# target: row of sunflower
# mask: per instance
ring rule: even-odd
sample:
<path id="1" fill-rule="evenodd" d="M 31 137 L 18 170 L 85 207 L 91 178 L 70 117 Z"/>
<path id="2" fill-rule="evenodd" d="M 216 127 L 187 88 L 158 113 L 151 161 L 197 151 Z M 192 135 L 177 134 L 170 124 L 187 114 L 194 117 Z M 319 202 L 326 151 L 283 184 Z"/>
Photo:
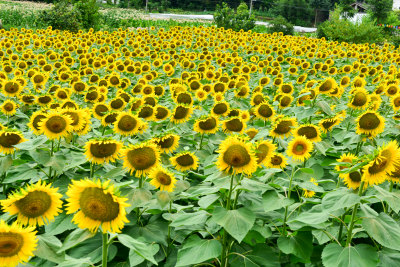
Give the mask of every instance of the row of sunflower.
<path id="1" fill-rule="evenodd" d="M 373 256 L 369 264 L 379 262 L 377 250 L 369 245 L 359 247 L 363 235 L 357 236 L 354 226 L 386 249 L 400 250 L 395 242 L 383 241 L 382 234 L 361 223 L 363 215 L 380 225 L 395 222 L 398 212 L 396 183 L 400 180 L 400 152 L 398 144 L 400 111 L 400 51 L 389 45 L 336 43 L 322 39 L 242 32 L 206 27 L 186 28 L 177 27 L 169 29 L 145 29 L 71 33 L 48 29 L 33 30 L 23 29 L 0 30 L 0 138 L 1 166 L 8 166 L 1 170 L 3 219 L 0 230 L 0 266 L 9 266 L 28 261 L 36 247 L 35 235 L 45 236 L 49 226 L 71 214 L 73 222 L 80 228 L 102 233 L 102 257 L 90 256 L 88 265 L 127 262 L 127 255 L 111 253 L 118 233 L 120 243 L 129 248 L 129 265 L 141 264 L 134 254 L 153 263 L 187 266 L 204 263 L 215 266 L 242 266 L 258 257 L 265 261 L 288 263 L 295 257 L 300 262 L 322 263 L 310 257 L 314 250 L 325 266 L 341 266 L 341 258 L 334 264 L 329 252 L 332 248 L 339 254 L 350 247 Z M 124 239 L 127 234 L 138 243 L 159 245 L 153 254 L 144 253 Z M 39 253 L 29 261 L 40 265 L 57 257 L 46 257 L 39 241 Z M 69 227 L 53 238 L 68 242 Z M 391 234 L 400 236 L 400 226 L 394 226 Z M 32 169 L 36 177 L 25 177 L 24 172 Z M 278 250 L 289 256 L 278 258 Z M 384 221 L 379 217 L 377 212 L 385 213 Z M 293 240 L 295 249 L 287 249 Z M 150 228 L 157 233 L 145 234 Z M 385 204 L 376 208 L 379 201 Z"/>

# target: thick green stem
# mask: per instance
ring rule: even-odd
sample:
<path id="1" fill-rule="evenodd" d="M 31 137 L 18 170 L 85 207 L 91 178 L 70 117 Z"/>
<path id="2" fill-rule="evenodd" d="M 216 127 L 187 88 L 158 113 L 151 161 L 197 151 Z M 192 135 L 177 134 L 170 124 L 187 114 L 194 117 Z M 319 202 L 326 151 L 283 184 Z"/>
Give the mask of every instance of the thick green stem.
<path id="1" fill-rule="evenodd" d="M 103 233 L 102 236 L 102 267 L 107 267 L 108 259 L 108 233 Z"/>
<path id="2" fill-rule="evenodd" d="M 221 267 L 223 267 L 227 266 L 228 261 L 227 259 L 229 252 L 228 245 L 227 247 L 228 239 L 228 234 L 224 228 L 222 244 L 223 245 L 221 257 Z M 233 180 L 235 175 L 234 172 L 231 176 L 230 182 L 230 186 L 227 199 L 225 208 L 228 210 L 230 210 L 231 197 L 232 196 Z"/>
<path id="3" fill-rule="evenodd" d="M 143 177 L 140 177 L 139 180 L 139 188 L 142 188 L 143 186 Z"/>
<path id="4" fill-rule="evenodd" d="M 345 247 L 349 246 L 351 242 L 352 238 L 352 232 L 354 227 L 356 214 L 359 206 L 359 203 L 358 203 L 354 205 L 351 219 L 350 224 L 350 226 L 348 230 L 346 243 Z M 361 197 L 362 193 L 363 193 L 364 181 L 360 184 L 358 195 Z"/>
<path id="5" fill-rule="evenodd" d="M 93 178 L 94 174 L 94 163 L 91 162 L 90 165 L 90 174 L 89 178 Z"/>
<path id="6" fill-rule="evenodd" d="M 199 150 L 203 149 L 202 148 L 202 146 L 204 135 L 202 132 L 199 146 Z"/>

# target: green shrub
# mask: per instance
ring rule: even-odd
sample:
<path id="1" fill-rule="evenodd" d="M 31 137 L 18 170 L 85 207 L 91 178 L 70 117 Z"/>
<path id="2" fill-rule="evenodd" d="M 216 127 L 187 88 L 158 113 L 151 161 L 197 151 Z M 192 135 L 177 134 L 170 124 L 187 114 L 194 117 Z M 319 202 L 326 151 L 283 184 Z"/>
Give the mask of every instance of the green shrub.
<path id="1" fill-rule="evenodd" d="M 80 14 L 79 20 L 81 24 L 81 26 L 85 29 L 93 28 L 94 30 L 98 29 L 100 24 L 100 20 L 99 7 L 96 1 L 97 0 L 78 0 L 80 1 L 75 1 L 74 7 L 77 9 Z"/>
<path id="2" fill-rule="evenodd" d="M 340 42 L 359 43 L 379 43 L 384 41 L 384 34 L 382 28 L 376 25 L 376 23 L 367 18 L 363 19 L 362 23 L 353 23 L 346 19 L 341 19 L 338 11 L 334 11 L 332 16 L 330 20 L 325 22 L 321 24 L 318 28 L 317 34 L 319 38 L 325 37 L 326 39 Z"/>
<path id="3" fill-rule="evenodd" d="M 234 31 L 238 31 L 242 29 L 246 31 L 253 29 L 255 26 L 255 20 L 254 16 L 249 14 L 249 10 L 247 5 L 242 2 L 237 8 L 236 12 L 232 9 L 225 3 L 222 4 L 222 6 L 218 5 L 216 11 L 214 15 L 214 21 L 218 27 L 223 27 L 226 29 L 233 29 Z"/>
<path id="4" fill-rule="evenodd" d="M 294 33 L 294 28 L 293 24 L 289 23 L 284 17 L 280 16 L 279 16 L 270 22 L 270 27 L 268 28 L 268 32 L 271 33 L 277 32 L 281 32 L 285 35 L 293 35 Z"/>
<path id="5" fill-rule="evenodd" d="M 45 24 L 50 26 L 54 29 L 64 30 L 68 30 L 74 32 L 78 31 L 81 26 L 80 18 L 80 14 L 79 10 L 72 5 L 70 3 L 68 0 L 62 0 L 54 4 L 53 8 L 49 10 L 43 10 L 38 19 Z"/>

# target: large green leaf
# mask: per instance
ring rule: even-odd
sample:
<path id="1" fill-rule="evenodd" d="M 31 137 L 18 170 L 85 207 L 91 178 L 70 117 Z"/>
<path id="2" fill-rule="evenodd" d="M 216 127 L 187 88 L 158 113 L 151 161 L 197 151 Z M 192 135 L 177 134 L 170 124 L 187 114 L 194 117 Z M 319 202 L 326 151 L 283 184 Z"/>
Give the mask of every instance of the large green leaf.
<path id="1" fill-rule="evenodd" d="M 385 248 L 380 251 L 379 252 L 379 260 L 380 258 L 379 265 L 377 265 L 381 267 L 394 266 L 400 266 L 400 254 L 398 251 L 389 249 L 387 248 Z"/>
<path id="2" fill-rule="evenodd" d="M 253 248 L 249 253 L 242 253 L 240 257 L 235 260 L 230 262 L 230 266 L 235 267 L 277 267 L 281 266 L 279 261 L 278 252 L 268 245 L 264 243 L 265 244 L 256 244 Z"/>
<path id="3" fill-rule="evenodd" d="M 58 252 L 58 251 L 62 245 L 61 241 L 54 236 L 44 235 L 39 235 L 38 238 L 38 244 L 37 248 L 34 253 L 37 256 L 52 262 L 58 263 L 62 263 L 65 259 L 65 252 Z"/>
<path id="4" fill-rule="evenodd" d="M 291 205 L 294 201 L 291 199 L 286 198 L 282 195 L 277 193 L 275 190 L 270 190 L 272 191 L 267 191 L 263 196 L 262 200 L 263 206 L 264 211 L 267 212 L 275 210 L 280 209 L 289 205 Z"/>
<path id="5" fill-rule="evenodd" d="M 377 217 L 373 217 L 363 218 L 362 224 L 363 228 L 367 231 L 370 236 L 383 246 L 393 249 L 400 250 L 400 227 L 397 221 L 396 221 L 385 213 L 380 213 Z"/>
<path id="6" fill-rule="evenodd" d="M 340 190 L 333 191 L 325 195 L 322 200 L 322 205 L 325 211 L 334 211 L 340 209 L 342 209 L 354 206 L 355 204 L 360 202 L 360 197 L 355 193 L 347 189 L 338 189 Z"/>
<path id="7" fill-rule="evenodd" d="M 57 235 L 64 232 L 64 231 L 73 229 L 77 226 L 71 221 L 74 215 L 68 215 L 64 213 L 62 213 L 57 216 L 53 222 L 45 226 L 46 232 L 46 234 L 51 235 Z"/>
<path id="8" fill-rule="evenodd" d="M 301 259 L 307 261 L 309 260 L 313 250 L 312 241 L 313 238 L 311 232 L 306 232 L 300 231 L 289 237 L 285 237 L 283 236 L 279 237 L 277 241 L 278 247 L 283 253 L 288 254 L 292 254 Z"/>
<path id="9" fill-rule="evenodd" d="M 145 243 L 135 239 L 134 238 L 127 235 L 121 234 L 118 235 L 118 240 L 125 246 L 133 250 L 140 256 L 156 265 L 158 265 L 153 255 L 154 255 L 150 249 L 149 250 L 149 245 Z"/>
<path id="10" fill-rule="evenodd" d="M 375 194 L 376 197 L 381 200 L 387 202 L 391 209 L 392 208 L 397 214 L 400 210 L 400 193 L 398 192 L 391 192 L 387 191 L 379 186 L 374 186 L 377 192 L 377 194 Z"/>
<path id="11" fill-rule="evenodd" d="M 379 260 L 378 255 L 375 249 L 371 246 L 366 244 L 360 244 L 353 247 L 353 246 L 346 247 L 344 248 L 339 245 L 335 243 L 327 244 L 322 253 L 322 261 L 325 267 L 376 267 Z"/>
<path id="12" fill-rule="evenodd" d="M 235 210 L 227 210 L 222 207 L 215 207 L 213 214 L 213 218 L 217 224 L 221 226 L 232 236 L 240 243 L 249 231 L 253 227 L 255 220 L 255 214 L 250 210 L 246 208 L 242 208 Z"/>
<path id="13" fill-rule="evenodd" d="M 136 266 L 145 261 L 145 259 L 138 254 L 134 249 L 130 249 L 129 254 L 129 260 L 130 266 Z M 152 255 L 154 256 L 159 250 L 160 248 L 158 244 L 151 244 L 148 249 L 150 250 Z"/>
<path id="14" fill-rule="evenodd" d="M 182 266 L 189 266 L 207 261 L 208 260 L 219 257 L 221 255 L 222 247 L 221 243 L 216 240 L 208 240 L 200 239 L 200 237 L 196 235 L 191 235 L 188 239 L 184 244 L 182 248 L 178 252 L 178 256 L 176 265 L 177 267 Z"/>
<path id="15" fill-rule="evenodd" d="M 90 232 L 90 231 L 78 228 L 69 234 L 66 238 L 62 246 L 58 251 L 58 252 L 62 252 L 67 250 L 77 245 L 85 240 L 94 236 L 95 234 Z"/>
<path id="16" fill-rule="evenodd" d="M 172 221 L 170 225 L 170 226 L 175 227 L 179 227 L 189 225 L 204 224 L 207 219 L 209 215 L 206 211 L 202 210 L 197 212 L 191 213 L 185 213 L 183 212 L 171 215 L 172 217 Z"/>

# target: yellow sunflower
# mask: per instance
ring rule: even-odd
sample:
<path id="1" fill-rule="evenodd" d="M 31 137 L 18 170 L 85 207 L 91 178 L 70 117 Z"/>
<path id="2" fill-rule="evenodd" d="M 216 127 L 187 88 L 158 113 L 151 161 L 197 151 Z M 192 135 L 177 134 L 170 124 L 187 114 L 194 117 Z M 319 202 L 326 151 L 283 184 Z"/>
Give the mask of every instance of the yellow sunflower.
<path id="1" fill-rule="evenodd" d="M 147 175 L 151 170 L 153 168 L 158 166 L 160 162 L 160 152 L 156 144 L 149 142 L 145 142 L 141 143 L 132 145 L 122 150 L 123 160 L 123 167 L 128 168 L 131 173 L 135 172 L 135 176 L 139 177 L 143 175 Z"/>
<path id="2" fill-rule="evenodd" d="M 160 137 L 157 137 L 153 139 L 153 142 L 157 145 L 161 152 L 168 153 L 170 153 L 177 149 L 177 148 L 179 145 L 180 136 L 176 134 L 166 134 Z"/>
<path id="3" fill-rule="evenodd" d="M 71 214 L 75 213 L 72 221 L 78 225 L 82 229 L 87 229 L 92 232 L 96 232 L 100 226 L 103 233 L 120 233 L 125 223 L 129 222 L 126 216 L 126 212 L 125 208 L 130 205 L 126 203 L 127 199 L 119 196 L 117 191 L 111 183 L 111 180 L 104 182 L 85 179 L 86 180 L 73 180 L 66 194 L 68 196 L 66 205 L 67 209 L 67 214 Z"/>
<path id="4" fill-rule="evenodd" d="M 320 83 L 321 84 L 317 87 L 319 95 L 320 94 L 328 94 L 338 86 L 337 82 L 332 78 L 328 78 L 326 79 Z"/>
<path id="5" fill-rule="evenodd" d="M 48 113 L 46 113 L 46 117 L 41 120 L 38 123 L 40 133 L 45 135 L 50 139 L 57 139 L 63 137 L 67 137 L 72 130 L 73 130 L 72 123 L 73 121 L 70 116 L 65 114 L 63 115 L 61 112 L 53 110 Z"/>
<path id="6" fill-rule="evenodd" d="M 270 159 L 275 152 L 277 148 L 275 144 L 273 144 L 273 142 L 269 140 L 262 140 L 260 141 L 259 141 L 254 145 L 255 149 L 255 155 L 257 158 L 257 164 L 267 166 Z"/>
<path id="7" fill-rule="evenodd" d="M 356 120 L 356 124 L 357 128 L 356 133 L 359 134 L 364 134 L 372 136 L 376 136 L 384 131 L 385 123 L 385 119 L 378 113 L 374 111 L 367 111 L 359 116 Z"/>
<path id="8" fill-rule="evenodd" d="M 392 172 L 396 171 L 396 164 L 400 164 L 400 150 L 396 141 L 391 141 L 385 145 L 380 148 L 376 157 L 363 167 L 363 174 L 362 179 L 366 185 L 380 184 L 384 182 Z"/>
<path id="9" fill-rule="evenodd" d="M 249 128 L 245 130 L 246 135 L 250 138 L 251 141 L 257 134 L 258 134 L 259 130 L 255 128 Z"/>
<path id="10" fill-rule="evenodd" d="M 286 137 L 290 135 L 293 128 L 296 127 L 297 123 L 296 119 L 295 118 L 291 118 L 280 116 L 282 117 L 278 117 L 275 121 L 270 132 L 270 136 L 273 137 Z"/>
<path id="11" fill-rule="evenodd" d="M 229 171 L 231 170 L 235 173 L 244 173 L 250 175 L 257 170 L 257 158 L 253 149 L 251 143 L 244 141 L 238 137 L 234 136 L 229 136 L 220 144 L 218 152 L 219 156 L 216 164 L 218 168 L 222 171 Z"/>
<path id="12" fill-rule="evenodd" d="M 176 106 L 171 116 L 171 122 L 178 124 L 178 123 L 182 123 L 188 120 L 190 117 L 193 111 L 193 108 L 189 106 L 180 104 L 181 105 Z"/>
<path id="13" fill-rule="evenodd" d="M 331 131 L 333 127 L 337 125 L 343 120 L 342 116 L 337 115 L 332 118 L 322 119 L 319 123 L 319 125 L 323 132 L 326 133 L 329 131 Z"/>
<path id="14" fill-rule="evenodd" d="M 169 109 L 165 107 L 160 105 L 157 105 L 154 107 L 155 111 L 154 120 L 157 121 L 161 121 L 169 117 L 171 113 Z"/>
<path id="15" fill-rule="evenodd" d="M 102 164 L 110 162 L 115 162 L 119 157 L 121 150 L 123 146 L 122 142 L 117 141 L 112 139 L 108 139 L 96 139 L 87 141 L 84 147 L 85 151 L 85 155 L 87 159 L 91 162 L 98 164 Z"/>
<path id="16" fill-rule="evenodd" d="M 254 113 L 258 119 L 259 118 L 265 120 L 265 121 L 270 120 L 272 119 L 275 114 L 275 111 L 271 105 L 267 103 L 261 103 L 261 104 L 255 107 L 254 109 Z"/>
<path id="17" fill-rule="evenodd" d="M 139 131 L 140 126 L 142 122 L 137 116 L 132 114 L 133 113 L 125 112 L 120 112 L 116 118 L 116 120 L 114 123 L 114 132 L 126 136 L 137 134 Z"/>
<path id="18" fill-rule="evenodd" d="M 393 172 L 389 173 L 387 178 L 391 181 L 395 182 L 396 183 L 400 183 L 400 163 L 395 163 L 395 168 Z"/>
<path id="19" fill-rule="evenodd" d="M 224 101 L 220 101 L 215 103 L 211 110 L 211 113 L 216 116 L 225 116 L 229 113 L 230 109 L 230 106 L 228 102 Z"/>
<path id="20" fill-rule="evenodd" d="M 18 106 L 13 100 L 8 100 L 10 99 L 6 100 L 5 100 L 1 106 L 0 105 L 1 111 L 2 113 L 8 116 L 12 116 L 16 113 Z"/>
<path id="21" fill-rule="evenodd" d="M 21 132 L 14 130 L 5 128 L 1 130 L 0 131 L 0 152 L 6 154 L 12 154 L 18 149 L 14 147 L 14 146 L 23 142 L 27 141 L 23 136 Z"/>
<path id="22" fill-rule="evenodd" d="M 35 135 L 40 135 L 41 133 L 39 127 L 39 123 L 42 119 L 46 118 L 46 114 L 43 111 L 39 110 L 33 113 L 30 118 L 30 122 L 28 123 L 28 127 L 32 130 Z"/>
<path id="23" fill-rule="evenodd" d="M 150 184 L 151 184 L 162 191 L 165 191 L 172 192 L 175 186 L 176 180 L 175 176 L 172 173 L 166 169 L 160 166 L 159 166 L 155 168 L 149 173 L 149 178 L 151 179 Z"/>
<path id="24" fill-rule="evenodd" d="M 22 188 L 15 192 L 6 199 L 0 201 L 4 212 L 8 212 L 12 215 L 17 215 L 17 221 L 23 225 L 27 225 L 34 226 L 38 225 L 40 226 L 52 222 L 57 215 L 61 212 L 62 200 L 62 194 L 58 193 L 58 188 L 52 188 L 50 184 L 46 185 L 46 182 L 39 181 L 35 184 Z"/>
<path id="25" fill-rule="evenodd" d="M 393 108 L 394 111 L 396 111 L 400 110 L 400 94 L 398 94 L 392 97 L 391 98 L 391 104 Z"/>
<path id="26" fill-rule="evenodd" d="M 274 153 L 270 158 L 268 161 L 267 167 L 273 168 L 277 168 L 284 169 L 287 165 L 287 160 L 285 156 L 283 154 L 279 153 Z"/>
<path id="27" fill-rule="evenodd" d="M 72 121 L 70 125 L 71 125 L 72 129 L 73 132 L 79 131 L 83 128 L 85 121 L 84 119 L 85 113 L 82 109 L 75 109 L 67 108 L 69 109 L 64 109 L 59 112 L 63 115 L 62 116 L 66 115 L 70 117 Z"/>
<path id="28" fill-rule="evenodd" d="M 351 153 L 346 153 L 348 154 L 343 154 L 338 160 L 337 158 L 337 162 L 342 162 L 351 163 L 355 162 L 358 158 L 358 157 Z M 334 167 L 336 171 L 341 171 L 346 169 L 349 167 L 343 166 L 338 165 Z M 349 174 L 347 173 L 339 173 L 339 177 L 344 178 Z"/>
<path id="29" fill-rule="evenodd" d="M 15 267 L 20 263 L 24 263 L 28 262 L 29 258 L 34 256 L 34 252 L 37 246 L 37 241 L 35 227 L 24 227 L 16 221 L 11 225 L 9 225 L 4 221 L 0 219 L 0 266 Z"/>
<path id="30" fill-rule="evenodd" d="M 198 165 L 198 159 L 196 155 L 195 157 L 195 154 L 191 152 L 181 152 L 170 158 L 171 163 L 177 170 L 182 171 L 193 170 L 197 169 Z"/>
<path id="31" fill-rule="evenodd" d="M 315 194 L 315 192 L 310 190 L 304 189 L 303 190 L 303 196 L 306 198 L 312 198 Z M 317 180 L 315 178 L 311 178 L 310 181 L 311 182 L 315 185 L 318 186 Z"/>
<path id="32" fill-rule="evenodd" d="M 306 124 L 300 126 L 294 130 L 294 135 L 295 137 L 299 136 L 303 136 L 307 138 L 309 140 L 313 142 L 317 142 L 321 141 L 321 139 L 320 135 L 321 135 L 319 127 L 316 126 L 312 124 Z"/>
<path id="33" fill-rule="evenodd" d="M 217 116 L 211 115 L 210 116 L 206 116 L 202 117 L 195 122 L 194 127 L 194 131 L 201 133 L 213 134 L 217 132 L 218 130 L 219 121 Z"/>
<path id="34" fill-rule="evenodd" d="M 369 105 L 370 101 L 370 97 L 367 91 L 363 88 L 358 88 L 352 92 L 350 102 L 348 103 L 349 107 L 353 108 L 354 109 L 363 109 L 367 107 Z"/>
<path id="35" fill-rule="evenodd" d="M 286 152 L 288 156 L 290 156 L 295 160 L 299 161 L 303 161 L 309 158 L 313 149 L 313 145 L 312 142 L 305 137 L 303 136 L 298 136 L 291 140 L 288 145 Z"/>
<path id="36" fill-rule="evenodd" d="M 18 81 L 14 80 L 9 80 L 11 81 L 6 81 L 3 85 L 2 91 L 5 96 L 10 97 L 18 96 L 18 95 L 22 90 L 23 89 L 21 85 Z M 0 87 L 1 89 L 1 85 Z"/>
<path id="37" fill-rule="evenodd" d="M 228 133 L 232 133 L 234 132 L 238 133 L 242 133 L 246 127 L 247 127 L 245 122 L 238 117 L 232 117 L 227 120 L 223 121 L 222 126 L 223 131 Z"/>

